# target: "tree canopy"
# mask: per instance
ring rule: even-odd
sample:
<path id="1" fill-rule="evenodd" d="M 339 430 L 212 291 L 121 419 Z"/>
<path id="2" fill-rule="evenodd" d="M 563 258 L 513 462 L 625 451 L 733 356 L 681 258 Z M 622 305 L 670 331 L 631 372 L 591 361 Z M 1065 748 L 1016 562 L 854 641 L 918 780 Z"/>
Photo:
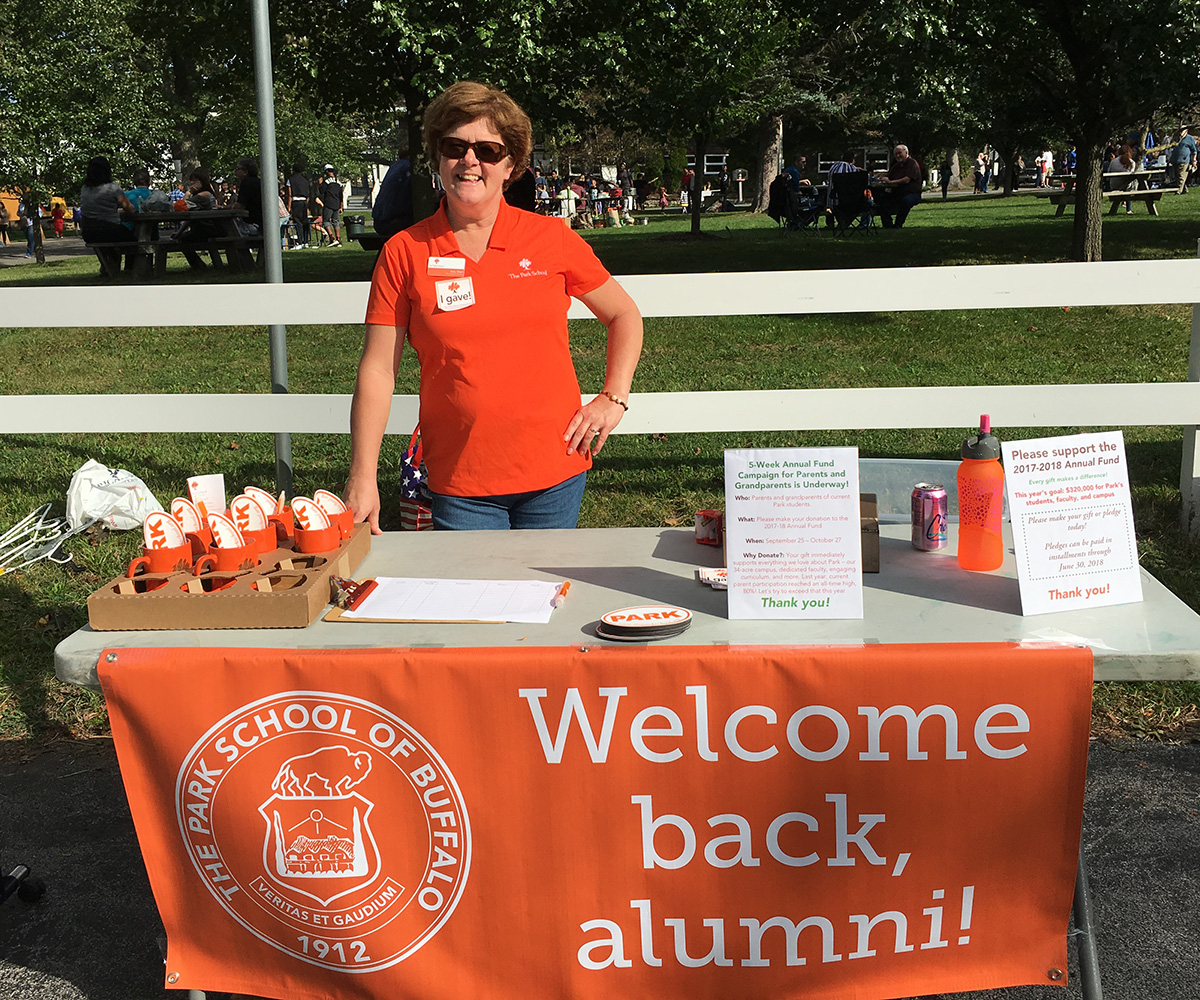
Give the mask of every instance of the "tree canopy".
<path id="1" fill-rule="evenodd" d="M 904 140 L 920 157 L 987 140 L 1009 157 L 1047 141 L 1077 146 L 1083 180 L 1070 253 L 1081 260 L 1100 257 L 1100 159 L 1106 140 L 1153 121 L 1158 133 L 1175 128 L 1180 112 L 1195 104 L 1200 68 L 1200 3 L 1190 0 L 998 0 L 986 5 L 936 5 L 926 0 L 773 0 L 692 0 L 686 5 L 653 0 L 496 0 L 483 8 L 463 0 L 333 0 L 324 5 L 278 0 L 272 7 L 279 155 L 284 162 L 328 160 L 343 170 L 360 162 L 367 143 L 419 149 L 421 116 L 428 101 L 454 79 L 477 78 L 507 89 L 530 112 L 542 140 L 555 147 L 603 133 L 614 148 L 677 150 L 685 140 L 701 155 L 708 140 L 757 148 L 763 185 L 777 167 L 782 123 L 790 122 L 851 139 Z M 0 121 L 7 139 L 0 153 L 0 179 L 14 187 L 70 192 L 90 155 L 107 153 L 121 175 L 145 163 L 169 171 L 172 160 L 223 170 L 258 147 L 252 62 L 246 5 L 228 0 L 196 0 L 183 8 L 158 0 L 0 0 Z"/>

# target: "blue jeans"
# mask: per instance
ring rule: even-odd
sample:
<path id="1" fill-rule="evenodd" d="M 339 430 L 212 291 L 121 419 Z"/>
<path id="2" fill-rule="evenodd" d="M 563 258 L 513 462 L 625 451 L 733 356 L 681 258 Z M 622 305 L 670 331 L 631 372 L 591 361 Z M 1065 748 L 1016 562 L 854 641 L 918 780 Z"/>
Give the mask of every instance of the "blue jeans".
<path id="1" fill-rule="evenodd" d="M 505 495 L 474 497 L 462 497 L 432 493 L 433 526 L 435 530 L 486 530 L 575 528 L 586 481 L 585 471 L 557 485 L 541 490 Z"/>

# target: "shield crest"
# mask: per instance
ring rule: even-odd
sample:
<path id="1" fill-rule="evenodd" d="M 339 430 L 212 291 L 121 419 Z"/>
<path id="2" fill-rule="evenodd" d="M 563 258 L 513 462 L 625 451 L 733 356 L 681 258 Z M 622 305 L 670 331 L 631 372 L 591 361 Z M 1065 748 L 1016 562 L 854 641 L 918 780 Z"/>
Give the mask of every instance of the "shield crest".
<path id="1" fill-rule="evenodd" d="M 269 878 L 283 888 L 308 897 L 324 905 L 368 886 L 380 874 L 381 864 L 378 848 L 370 826 L 370 815 L 375 805 L 356 791 L 342 795 L 324 796 L 289 796 L 275 793 L 258 807 L 258 811 L 265 823 L 263 854 L 264 869 Z"/>

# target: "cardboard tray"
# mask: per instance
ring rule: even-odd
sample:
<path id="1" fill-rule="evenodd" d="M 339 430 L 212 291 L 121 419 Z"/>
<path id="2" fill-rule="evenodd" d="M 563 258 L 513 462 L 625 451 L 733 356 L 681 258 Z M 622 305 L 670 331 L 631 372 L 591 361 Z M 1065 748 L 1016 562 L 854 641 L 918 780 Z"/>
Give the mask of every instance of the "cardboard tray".
<path id="1" fill-rule="evenodd" d="M 350 576 L 370 551 L 371 537 L 369 524 L 356 524 L 352 535 L 335 551 L 305 555 L 283 547 L 263 555 L 257 567 L 237 572 L 212 571 L 197 577 L 187 572 L 142 575 L 132 579 L 122 576 L 97 589 L 87 600 L 89 623 L 96 631 L 138 630 L 270 628 L 302 628 L 314 622 L 330 601 L 330 575 Z"/>

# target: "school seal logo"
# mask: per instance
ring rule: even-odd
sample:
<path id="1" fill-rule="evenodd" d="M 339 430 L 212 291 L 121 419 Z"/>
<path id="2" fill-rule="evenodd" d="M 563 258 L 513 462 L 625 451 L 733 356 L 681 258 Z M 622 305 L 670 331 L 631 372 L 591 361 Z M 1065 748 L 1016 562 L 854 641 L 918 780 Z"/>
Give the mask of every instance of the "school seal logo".
<path id="1" fill-rule="evenodd" d="M 454 776 L 428 742 L 406 722 L 369 701 L 327 692 L 286 692 L 258 700 L 231 713 L 193 745 L 178 773 L 175 798 L 180 833 L 197 874 L 217 902 L 251 934 L 304 962 L 345 973 L 376 971 L 396 964 L 418 950 L 448 920 L 462 894 L 469 871 L 471 847 L 469 818 Z"/>

